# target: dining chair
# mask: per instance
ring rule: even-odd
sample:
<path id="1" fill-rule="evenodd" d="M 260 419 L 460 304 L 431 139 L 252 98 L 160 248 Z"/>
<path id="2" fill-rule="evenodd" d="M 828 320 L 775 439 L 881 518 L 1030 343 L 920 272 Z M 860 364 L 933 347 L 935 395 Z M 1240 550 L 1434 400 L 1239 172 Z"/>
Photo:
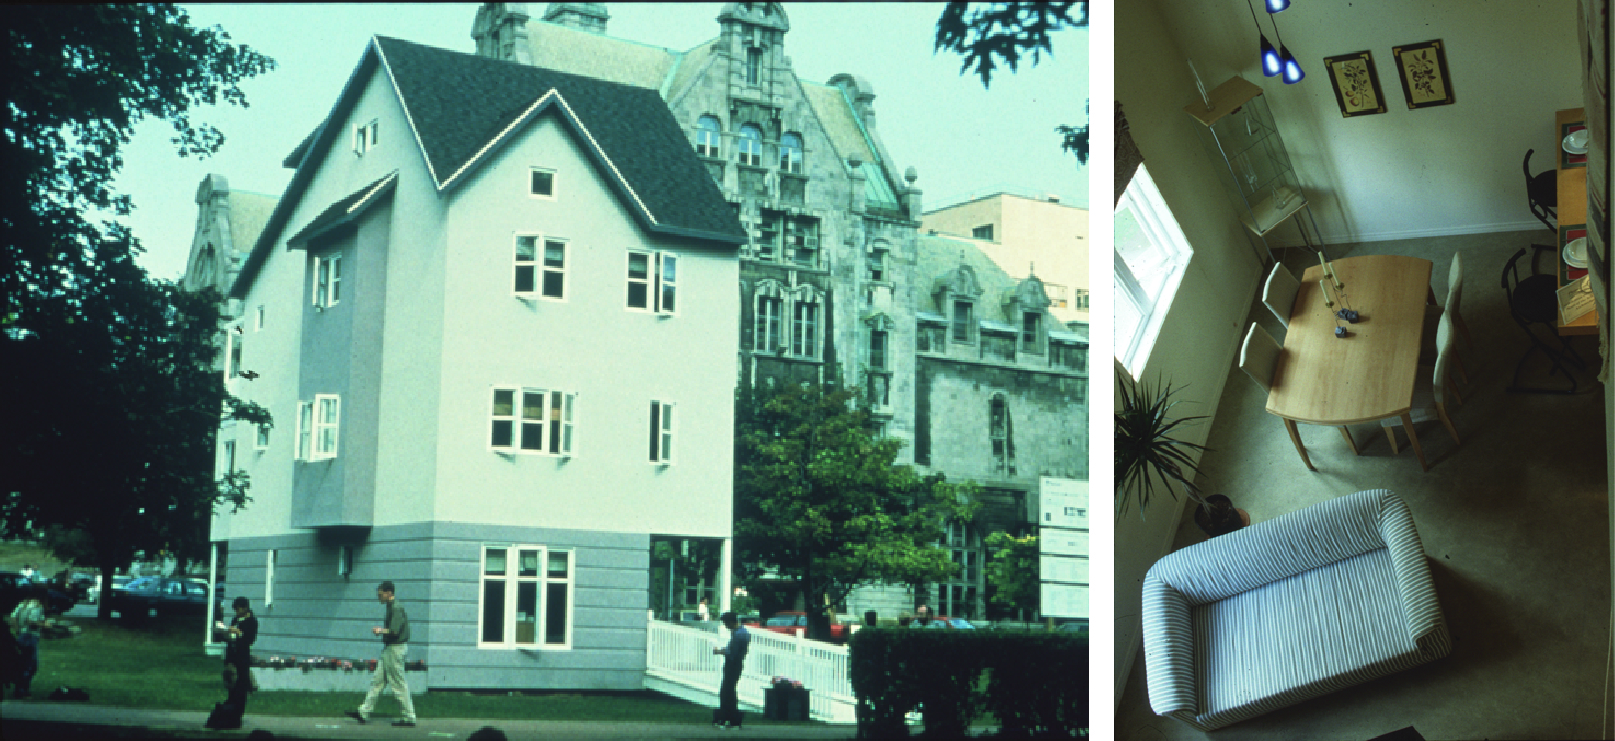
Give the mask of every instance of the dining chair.
<path id="1" fill-rule="evenodd" d="M 1253 321 L 1242 344 L 1239 360 L 1239 367 L 1243 371 L 1265 391 L 1270 392 L 1278 358 L 1282 349 L 1278 342 L 1264 329 Z M 1339 429 L 1355 454 L 1359 452 L 1347 426 L 1342 425 Z M 1291 429 L 1292 437 L 1295 433 L 1292 425 Z"/>
<path id="2" fill-rule="evenodd" d="M 1300 287 L 1299 281 L 1280 263 L 1276 262 L 1264 285 L 1263 302 L 1278 318 L 1282 325 L 1288 328 L 1289 318 Z"/>
<path id="3" fill-rule="evenodd" d="M 1467 347 L 1473 348 L 1472 338 L 1462 317 L 1460 310 L 1463 277 L 1462 272 L 1461 255 L 1455 252 L 1449 270 L 1449 279 L 1446 300 L 1440 305 L 1427 307 L 1426 326 L 1425 336 L 1431 342 L 1424 347 L 1421 359 L 1430 358 L 1432 363 L 1439 350 L 1439 342 L 1435 341 L 1436 332 L 1430 331 L 1440 316 L 1450 316 L 1453 324 L 1463 336 Z M 1461 381 L 1466 384 L 1469 382 L 1461 358 L 1454 354 L 1452 362 Z"/>
<path id="4" fill-rule="evenodd" d="M 1447 411 L 1447 398 L 1450 393 L 1455 402 L 1462 404 L 1461 397 L 1451 382 L 1449 370 L 1455 354 L 1455 340 L 1451 315 L 1444 313 L 1437 320 L 1436 340 L 1437 352 L 1434 367 L 1421 366 L 1421 370 L 1430 369 L 1430 373 L 1416 381 L 1410 416 L 1414 424 L 1438 418 L 1458 445 L 1461 441 Z M 1395 455 L 1400 452 L 1394 429 L 1402 424 L 1401 418 L 1388 418 L 1380 421 Z M 1428 385 L 1423 381 L 1429 379 Z"/>
<path id="5" fill-rule="evenodd" d="M 1522 248 L 1509 259 L 1502 274 L 1502 284 L 1511 315 L 1531 339 L 1532 345 L 1517 363 L 1508 391 L 1519 393 L 1552 393 L 1575 394 L 1579 384 L 1564 364 L 1565 357 L 1539 338 L 1538 334 L 1530 329 L 1533 324 L 1545 325 L 1549 334 L 1557 337 L 1556 324 L 1558 317 L 1557 281 L 1554 275 L 1533 274 L 1523 280 L 1519 278 L 1517 263 L 1528 251 Z M 1540 349 L 1548 357 L 1553 366 L 1551 373 L 1563 373 L 1572 384 L 1569 391 L 1553 389 L 1523 387 L 1518 384 L 1520 372 L 1530 355 Z M 1583 365 L 1579 357 L 1563 338 L 1559 337 L 1559 343 L 1578 367 Z"/>
<path id="6" fill-rule="evenodd" d="M 1530 172 L 1529 161 L 1535 149 L 1528 149 L 1524 159 L 1523 166 L 1527 186 L 1528 204 L 1532 213 L 1552 231 L 1558 232 L 1556 224 L 1548 220 L 1550 216 L 1557 221 L 1557 170 L 1550 169 L 1533 176 Z"/>

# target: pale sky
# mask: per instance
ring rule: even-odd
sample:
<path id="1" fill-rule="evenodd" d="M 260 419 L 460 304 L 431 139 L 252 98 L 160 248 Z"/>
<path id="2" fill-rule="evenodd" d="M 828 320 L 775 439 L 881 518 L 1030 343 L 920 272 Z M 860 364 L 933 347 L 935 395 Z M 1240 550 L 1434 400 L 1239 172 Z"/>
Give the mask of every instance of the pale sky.
<path id="1" fill-rule="evenodd" d="M 1063 203 L 1088 206 L 1088 170 L 1062 149 L 1055 126 L 1085 124 L 1088 92 L 1089 30 L 1065 28 L 1053 35 L 1054 56 L 1044 55 L 1035 68 L 1026 60 L 1015 74 L 1001 68 L 986 91 L 975 74 L 960 75 L 961 55 L 932 51 L 940 3 L 785 3 L 791 27 L 783 43 L 796 75 L 818 84 L 843 71 L 861 76 L 874 87 L 878 132 L 900 172 L 915 166 L 926 207 L 979 190 L 1008 186 L 1059 195 Z M 145 121 L 124 150 L 125 164 L 114 186 L 134 199 L 135 211 L 127 221 L 147 251 L 140 260 L 155 279 L 177 279 L 184 270 L 196 221 L 195 188 L 208 173 L 224 174 L 232 188 L 280 196 L 293 173 L 279 162 L 326 117 L 373 34 L 384 35 L 469 54 L 474 48 L 470 35 L 476 4 L 264 4 L 260 5 L 184 5 L 194 26 L 222 25 L 236 44 L 245 44 L 276 59 L 279 68 L 242 85 L 251 108 L 220 106 L 197 111 L 192 118 L 218 126 L 226 138 L 220 153 L 208 159 L 180 158 L 171 143 L 172 129 L 166 121 Z M 721 3 L 609 3 L 608 36 L 684 51 L 717 36 Z M 535 23 L 547 4 L 529 3 Z"/>

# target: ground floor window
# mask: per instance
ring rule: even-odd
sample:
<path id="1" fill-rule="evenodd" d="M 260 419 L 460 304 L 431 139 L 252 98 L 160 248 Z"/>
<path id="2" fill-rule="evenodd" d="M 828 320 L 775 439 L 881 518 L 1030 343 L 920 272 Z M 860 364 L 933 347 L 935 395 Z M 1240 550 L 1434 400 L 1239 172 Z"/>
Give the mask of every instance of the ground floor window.
<path id="1" fill-rule="evenodd" d="M 980 617 L 977 607 L 981 580 L 982 546 L 980 537 L 965 523 L 954 521 L 947 524 L 943 545 L 949 549 L 951 560 L 960 566 L 959 572 L 949 580 L 935 584 L 936 603 L 932 614 L 971 619 Z"/>
<path id="2" fill-rule="evenodd" d="M 526 646 L 570 649 L 572 642 L 572 626 L 574 551 L 535 545 L 501 545 L 484 545 L 480 580 L 478 646 L 488 648 L 508 648 Z"/>

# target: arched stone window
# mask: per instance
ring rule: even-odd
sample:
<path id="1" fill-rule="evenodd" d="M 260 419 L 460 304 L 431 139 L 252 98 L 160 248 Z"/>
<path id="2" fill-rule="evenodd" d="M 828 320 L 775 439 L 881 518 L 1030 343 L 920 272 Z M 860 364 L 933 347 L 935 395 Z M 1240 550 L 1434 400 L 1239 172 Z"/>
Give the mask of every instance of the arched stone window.
<path id="1" fill-rule="evenodd" d="M 717 158 L 722 156 L 721 139 L 721 125 L 717 118 L 710 115 L 703 115 L 697 121 L 697 140 L 696 149 L 698 155 Z"/>
<path id="2" fill-rule="evenodd" d="M 739 162 L 745 165 L 760 166 L 762 159 L 762 131 L 754 124 L 744 124 L 740 130 L 740 138 L 738 143 L 739 151 Z"/>
<path id="3" fill-rule="evenodd" d="M 789 310 L 790 310 L 790 355 L 806 359 L 820 359 L 825 315 L 822 297 L 811 285 L 802 285 L 792 292 Z"/>
<path id="4" fill-rule="evenodd" d="M 774 354 L 780 352 L 786 345 L 782 329 L 786 302 L 781 283 L 773 280 L 764 280 L 758 283 L 753 299 L 753 352 Z"/>
<path id="5" fill-rule="evenodd" d="M 756 47 L 751 47 L 747 49 L 746 68 L 746 81 L 748 85 L 759 85 L 761 76 L 762 57 L 763 53 L 761 49 Z"/>
<path id="6" fill-rule="evenodd" d="M 989 437 L 991 442 L 993 469 L 994 473 L 1012 475 L 1016 474 L 1011 420 L 1005 396 L 1001 393 L 993 395 L 989 407 Z"/>
<path id="7" fill-rule="evenodd" d="M 803 145 L 801 135 L 791 132 L 787 132 L 781 137 L 780 146 L 780 170 L 785 173 L 800 174 L 803 170 Z"/>

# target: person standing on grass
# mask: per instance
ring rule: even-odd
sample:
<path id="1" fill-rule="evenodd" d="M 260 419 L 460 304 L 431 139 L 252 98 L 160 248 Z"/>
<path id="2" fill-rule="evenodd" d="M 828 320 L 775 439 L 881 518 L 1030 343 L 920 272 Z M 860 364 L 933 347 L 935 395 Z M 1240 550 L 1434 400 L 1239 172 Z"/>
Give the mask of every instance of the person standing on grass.
<path id="1" fill-rule="evenodd" d="M 372 633 L 381 637 L 384 647 L 368 693 L 362 706 L 356 711 L 348 711 L 347 715 L 362 724 L 366 723 L 382 690 L 390 685 L 402 708 L 404 716 L 392 725 L 403 727 L 416 726 L 417 718 L 404 675 L 404 663 L 410 632 L 408 618 L 402 606 L 396 601 L 394 583 L 385 580 L 377 588 L 378 601 L 386 606 L 385 625 L 372 627 Z"/>
<path id="2" fill-rule="evenodd" d="M 728 647 L 713 647 L 713 653 L 725 656 L 719 693 L 720 706 L 714 715 L 714 725 L 721 728 L 739 730 L 742 726 L 742 716 L 738 706 L 737 686 L 741 676 L 750 638 L 749 632 L 739 624 L 734 612 L 724 612 L 720 617 L 723 626 L 732 632 Z"/>
<path id="3" fill-rule="evenodd" d="M 15 639 L 21 659 L 19 672 L 13 696 L 20 699 L 30 697 L 30 684 L 38 670 L 38 651 L 40 640 L 40 627 L 44 619 L 43 606 L 36 597 L 28 597 L 19 603 L 8 618 L 10 625 L 15 634 Z"/>
<path id="4" fill-rule="evenodd" d="M 225 655 L 225 665 L 235 670 L 227 701 L 240 712 L 244 712 L 247 696 L 253 689 L 251 670 L 251 649 L 258 631 L 258 622 L 250 607 L 250 601 L 245 596 L 238 596 L 232 604 L 235 615 L 228 630 L 229 635 Z"/>

